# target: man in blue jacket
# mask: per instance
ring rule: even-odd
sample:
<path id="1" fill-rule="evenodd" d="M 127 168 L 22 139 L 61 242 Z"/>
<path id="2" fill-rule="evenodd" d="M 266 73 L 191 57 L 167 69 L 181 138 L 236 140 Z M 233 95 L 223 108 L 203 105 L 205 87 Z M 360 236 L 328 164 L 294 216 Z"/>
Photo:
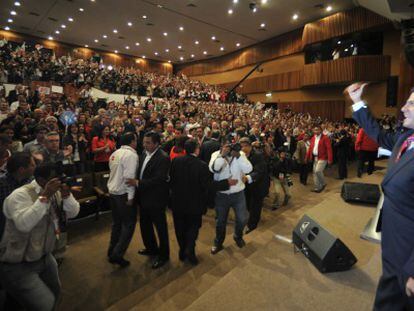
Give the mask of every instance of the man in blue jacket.
<path id="1" fill-rule="evenodd" d="M 350 97 L 354 103 L 352 107 L 353 111 L 353 117 L 370 137 L 376 141 L 382 147 L 392 151 L 387 173 L 382 183 L 384 197 L 382 221 L 382 258 L 383 272 L 378 285 L 374 306 L 374 310 L 414 310 L 414 190 L 414 93 L 412 92 L 406 103 L 401 109 L 404 115 L 403 125 L 405 130 L 394 133 L 387 133 L 381 130 L 377 122 L 372 116 L 367 108 L 367 103 L 361 99 L 363 91 L 367 84 L 355 83 L 348 87 L 345 91 Z"/>

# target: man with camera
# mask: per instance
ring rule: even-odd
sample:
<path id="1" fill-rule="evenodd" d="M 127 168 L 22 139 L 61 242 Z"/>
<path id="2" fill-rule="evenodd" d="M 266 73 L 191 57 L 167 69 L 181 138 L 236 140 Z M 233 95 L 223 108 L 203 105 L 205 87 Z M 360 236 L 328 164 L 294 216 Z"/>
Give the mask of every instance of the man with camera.
<path id="1" fill-rule="evenodd" d="M 52 254 L 56 241 L 60 238 L 61 228 L 61 214 L 66 218 L 75 218 L 79 211 L 79 204 L 71 194 L 69 186 L 62 184 L 53 164 L 45 163 L 36 167 L 34 171 L 34 181 L 15 190 L 6 199 L 3 206 L 3 211 L 6 217 L 6 223 L 2 239 L 0 243 L 0 281 L 7 292 L 17 299 L 26 310 L 51 310 L 55 307 L 60 291 L 60 284 L 56 260 Z"/>
<path id="2" fill-rule="evenodd" d="M 289 200 L 291 196 L 289 187 L 293 185 L 291 178 L 292 168 L 292 163 L 291 159 L 287 157 L 287 147 L 279 147 L 278 152 L 278 158 L 272 161 L 271 170 L 271 174 L 273 177 L 273 185 L 275 194 L 276 194 L 274 202 L 272 206 L 272 210 L 275 210 L 280 207 L 280 200 L 281 194 L 283 191 L 284 199 L 282 205 L 287 205 Z"/>
<path id="3" fill-rule="evenodd" d="M 249 216 L 246 234 L 256 229 L 260 220 L 264 197 L 265 198 L 269 191 L 270 181 L 268 171 L 267 164 L 263 155 L 260 151 L 254 149 L 249 138 L 247 137 L 242 137 L 239 142 L 243 151 L 253 166 L 253 170 L 242 178 L 246 186 L 245 192 L 247 204 L 247 208 L 249 212 Z"/>
<path id="4" fill-rule="evenodd" d="M 223 249 L 223 243 L 225 239 L 227 219 L 230 207 L 234 209 L 236 217 L 234 232 L 234 240 L 239 248 L 246 246 L 243 238 L 243 231 L 248 219 L 248 213 L 246 205 L 246 201 L 244 192 L 245 186 L 243 180 L 243 176 L 247 175 L 253 170 L 253 166 L 241 150 L 241 144 L 226 142 L 219 151 L 213 152 L 209 165 L 210 170 L 214 175 L 214 181 L 220 181 L 226 179 L 234 179 L 238 180 L 237 184 L 231 186 L 229 190 L 217 192 L 215 197 L 216 221 L 216 237 L 214 241 L 214 245 L 211 250 L 211 254 L 215 254 Z"/>

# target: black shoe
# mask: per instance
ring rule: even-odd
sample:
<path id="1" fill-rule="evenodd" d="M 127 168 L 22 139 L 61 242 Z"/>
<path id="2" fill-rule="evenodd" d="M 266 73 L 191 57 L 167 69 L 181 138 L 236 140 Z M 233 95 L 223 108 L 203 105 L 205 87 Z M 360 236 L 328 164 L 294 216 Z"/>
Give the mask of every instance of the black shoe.
<path id="1" fill-rule="evenodd" d="M 338 177 L 335 179 L 340 180 L 344 180 L 346 178 L 342 177 Z"/>
<path id="2" fill-rule="evenodd" d="M 156 269 L 160 268 L 166 264 L 169 260 L 170 259 L 165 259 L 158 257 L 159 258 L 155 259 L 152 265 L 152 269 Z"/>
<path id="3" fill-rule="evenodd" d="M 211 249 L 211 254 L 215 255 L 216 254 L 222 250 L 223 250 L 223 246 L 221 245 L 214 245 Z"/>
<path id="4" fill-rule="evenodd" d="M 319 192 L 321 192 L 326 188 L 326 184 L 324 185 L 323 185 Z"/>
<path id="5" fill-rule="evenodd" d="M 286 195 L 284 198 L 283 205 L 286 206 L 288 204 L 289 200 L 291 197 L 290 195 Z"/>
<path id="6" fill-rule="evenodd" d="M 198 265 L 199 261 L 194 252 L 191 252 L 187 254 L 187 258 L 190 263 L 194 266 Z"/>
<path id="7" fill-rule="evenodd" d="M 248 227 L 245 232 L 245 234 L 249 234 L 251 232 L 256 229 L 256 227 L 250 228 Z"/>
<path id="8" fill-rule="evenodd" d="M 124 259 L 125 258 L 119 258 L 117 259 L 113 258 L 109 258 L 108 261 L 112 264 L 116 264 L 118 265 L 122 268 L 126 267 L 130 265 L 130 262 L 129 261 Z"/>
<path id="9" fill-rule="evenodd" d="M 150 251 L 146 249 L 142 249 L 138 251 L 139 256 L 140 255 L 147 256 L 156 256 L 157 254 L 156 252 Z"/>
<path id="10" fill-rule="evenodd" d="M 236 243 L 236 244 L 239 248 L 243 248 L 246 244 L 244 240 L 242 239 L 244 238 L 236 238 L 238 239 L 234 239 Z"/>
<path id="11" fill-rule="evenodd" d="M 319 193 L 322 191 L 317 189 L 312 189 L 311 192 Z"/>
<path id="12" fill-rule="evenodd" d="M 181 261 L 185 261 L 185 260 L 187 257 L 185 253 L 185 251 L 180 249 L 179 252 L 179 260 Z"/>

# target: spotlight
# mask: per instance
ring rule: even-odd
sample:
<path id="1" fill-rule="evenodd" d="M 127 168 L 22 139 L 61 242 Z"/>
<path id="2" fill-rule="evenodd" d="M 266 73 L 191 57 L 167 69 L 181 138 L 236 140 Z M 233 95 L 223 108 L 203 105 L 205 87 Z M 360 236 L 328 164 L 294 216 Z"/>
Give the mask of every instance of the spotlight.
<path id="1" fill-rule="evenodd" d="M 7 31 L 11 30 L 10 29 L 10 27 L 7 26 L 3 28 L 6 30 Z"/>
<path id="2" fill-rule="evenodd" d="M 332 5 L 331 7 L 330 5 L 326 7 L 326 11 L 328 12 L 332 11 Z"/>
<path id="3" fill-rule="evenodd" d="M 233 14 L 233 10 L 231 9 L 229 9 L 228 12 L 229 15 Z"/>
<path id="4" fill-rule="evenodd" d="M 14 16 L 17 15 L 16 11 L 11 11 L 10 14 Z"/>
<path id="5" fill-rule="evenodd" d="M 71 17 L 69 17 L 68 20 L 69 22 L 73 22 L 75 20 Z"/>
<path id="6" fill-rule="evenodd" d="M 13 19 L 10 18 L 6 21 L 9 23 L 13 23 Z"/>

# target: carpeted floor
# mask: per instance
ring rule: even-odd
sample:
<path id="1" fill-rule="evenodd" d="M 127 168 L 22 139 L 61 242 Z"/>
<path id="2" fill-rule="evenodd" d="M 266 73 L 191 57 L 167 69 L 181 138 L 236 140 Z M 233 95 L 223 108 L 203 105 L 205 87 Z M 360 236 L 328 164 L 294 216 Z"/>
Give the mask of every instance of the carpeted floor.
<path id="1" fill-rule="evenodd" d="M 381 270 L 379 245 L 360 239 L 359 235 L 369 219 L 375 213 L 375 208 L 345 203 L 340 197 L 342 181 L 334 179 L 336 172 L 335 167 L 328 171 L 328 188 L 321 194 L 312 193 L 312 179 L 310 175 L 308 187 L 298 184 L 296 174 L 292 202 L 287 206 L 273 212 L 265 207 L 260 227 L 245 237 L 247 244 L 245 248 L 238 249 L 231 237 L 233 229 L 229 224 L 225 245 L 226 249 L 213 257 L 209 252 L 214 235 L 214 212 L 210 211 L 204 218 L 197 249 L 201 262 L 196 268 L 179 262 L 177 256 L 177 246 L 170 215 L 168 215 L 171 249 L 171 262 L 165 267 L 156 271 L 151 270 L 147 259 L 137 255 L 137 251 L 142 245 L 138 226 L 132 243 L 125 257 L 131 261 L 131 266 L 122 271 L 106 262 L 106 253 L 110 230 L 110 215 L 105 215 L 97 221 L 88 220 L 72 225 L 69 231 L 69 245 L 60 272 L 63 290 L 58 310 L 212 310 L 371 310 L 376 286 Z M 358 262 L 352 270 L 338 273 L 322 274 L 300 253 L 293 253 L 293 246 L 274 238 L 274 233 L 290 237 L 294 227 L 305 212 L 344 242 L 358 258 Z M 376 171 L 373 175 L 359 179 L 355 177 L 355 167 L 351 166 L 349 181 L 378 183 L 382 180 L 385 170 Z M 376 164 L 384 168 L 387 162 L 381 161 Z M 269 206 L 270 199 L 266 199 L 265 206 Z"/>

